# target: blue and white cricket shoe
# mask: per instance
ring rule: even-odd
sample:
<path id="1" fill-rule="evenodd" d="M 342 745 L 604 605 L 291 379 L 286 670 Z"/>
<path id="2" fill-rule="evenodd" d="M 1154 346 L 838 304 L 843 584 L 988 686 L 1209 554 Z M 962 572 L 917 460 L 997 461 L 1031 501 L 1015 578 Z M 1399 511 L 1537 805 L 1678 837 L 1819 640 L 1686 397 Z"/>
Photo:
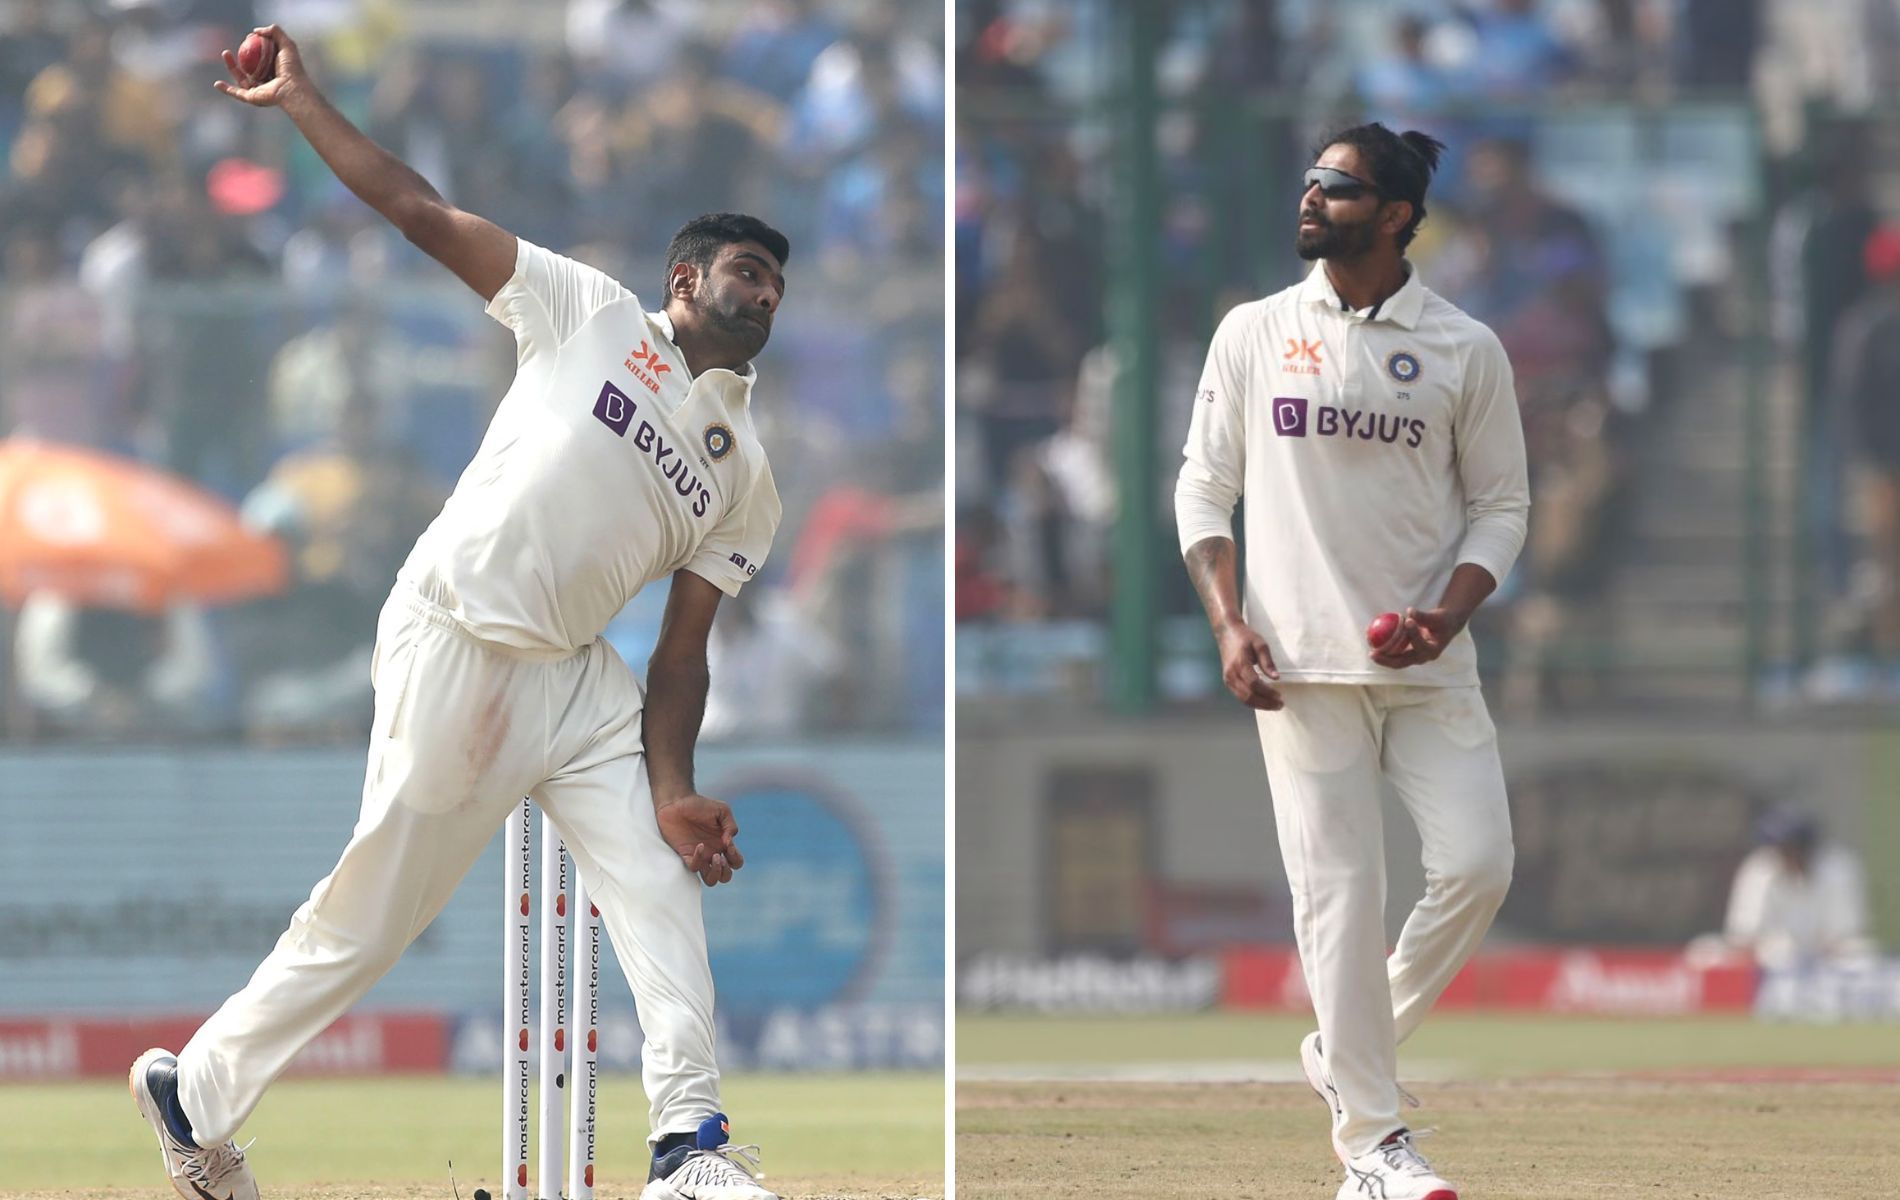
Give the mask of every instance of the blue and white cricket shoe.
<path id="1" fill-rule="evenodd" d="M 777 1196 L 760 1186 L 753 1169 L 759 1165 L 758 1145 L 734 1145 L 729 1142 L 730 1124 L 725 1114 L 715 1114 L 702 1122 L 696 1134 L 696 1146 L 678 1148 L 653 1161 L 648 1181 L 640 1195 L 640 1200 L 778 1200 Z"/>
<path id="2" fill-rule="evenodd" d="M 139 1056 L 129 1072 L 128 1085 L 141 1113 L 156 1133 L 170 1183 L 185 1200 L 259 1200 L 259 1189 L 242 1150 L 230 1141 L 212 1148 L 202 1148 L 190 1140 L 183 1129 L 174 1129 L 169 1113 L 175 1110 L 177 1058 L 168 1051 L 156 1047 Z"/>

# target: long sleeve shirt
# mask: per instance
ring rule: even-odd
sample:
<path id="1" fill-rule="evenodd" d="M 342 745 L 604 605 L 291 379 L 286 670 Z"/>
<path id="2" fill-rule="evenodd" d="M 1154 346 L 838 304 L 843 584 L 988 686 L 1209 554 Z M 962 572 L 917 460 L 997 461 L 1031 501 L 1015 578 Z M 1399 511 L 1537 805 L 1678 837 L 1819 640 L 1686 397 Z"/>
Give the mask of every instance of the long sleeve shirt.
<path id="1" fill-rule="evenodd" d="M 1466 631 L 1436 661 L 1398 671 L 1371 662 L 1365 628 L 1378 613 L 1436 606 L 1456 565 L 1474 562 L 1502 583 L 1522 547 L 1529 504 L 1524 443 L 1510 364 L 1494 332 L 1423 286 L 1415 268 L 1399 291 L 1371 310 L 1349 310 L 1318 263 L 1302 284 L 1230 310 L 1213 336 L 1195 403 L 1176 492 L 1177 522 L 1183 551 L 1209 537 L 1231 537 L 1234 504 L 1245 496 L 1244 614 L 1267 640 L 1283 681 L 1458 686 L 1476 684 L 1476 651 Z"/>
<path id="2" fill-rule="evenodd" d="M 1859 863 L 1848 851 L 1825 845 L 1816 852 L 1805 875 L 1791 870 L 1775 847 L 1759 847 L 1744 860 L 1733 881 L 1724 932 L 1731 943 L 1751 949 L 1764 967 L 1783 968 L 1871 953 L 1866 891 Z"/>

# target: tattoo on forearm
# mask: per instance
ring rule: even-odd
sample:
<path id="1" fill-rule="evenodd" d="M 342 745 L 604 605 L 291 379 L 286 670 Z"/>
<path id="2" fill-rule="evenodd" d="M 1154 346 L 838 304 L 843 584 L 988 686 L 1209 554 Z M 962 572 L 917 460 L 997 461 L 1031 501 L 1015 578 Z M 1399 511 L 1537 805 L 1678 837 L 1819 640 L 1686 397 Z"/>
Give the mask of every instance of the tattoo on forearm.
<path id="1" fill-rule="evenodd" d="M 1235 577 L 1235 543 L 1227 538 L 1210 537 L 1197 542 L 1188 549 L 1184 557 L 1190 578 L 1210 619 L 1220 612 L 1234 607 L 1233 581 Z"/>

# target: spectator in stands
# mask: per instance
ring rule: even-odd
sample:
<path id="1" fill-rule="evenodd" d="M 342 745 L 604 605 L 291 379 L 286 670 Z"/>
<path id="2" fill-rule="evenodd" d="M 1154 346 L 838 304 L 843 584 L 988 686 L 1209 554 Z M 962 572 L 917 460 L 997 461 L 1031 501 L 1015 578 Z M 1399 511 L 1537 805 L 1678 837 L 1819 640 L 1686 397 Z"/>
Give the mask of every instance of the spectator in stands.
<path id="1" fill-rule="evenodd" d="M 625 186 L 639 188 L 655 237 L 702 212 L 709 195 L 740 211 L 772 205 L 771 194 L 778 180 L 777 171 L 760 169 L 773 162 L 769 149 L 778 142 L 785 112 L 778 102 L 741 81 L 718 75 L 716 51 L 706 43 L 690 42 L 678 48 L 661 75 L 614 118 L 612 136 Z"/>
<path id="2" fill-rule="evenodd" d="M 411 283 L 422 261 L 298 142 L 271 126 L 237 121 L 205 83 L 220 72 L 211 47 L 234 44 L 258 20 L 251 0 L 0 0 L 0 257 L 11 299 L 0 305 L 0 429 L 100 444 L 163 462 L 215 490 L 242 497 L 261 481 L 319 527 L 298 557 L 301 584 L 348 588 L 318 568 L 316 546 L 377 540 L 341 513 L 341 410 L 376 408 L 380 438 L 404 446 L 414 479 L 444 482 L 462 469 L 495 394 L 486 374 L 511 369 L 511 347 L 480 320 L 449 316 Z M 566 5 L 567 45 L 532 49 L 489 32 L 425 28 L 380 2 L 315 5 L 306 49 L 336 72 L 339 104 L 364 111 L 447 192 L 539 241 L 636 280 L 653 266 L 630 258 L 630 238 L 670 237 L 689 189 L 695 215 L 712 195 L 734 208 L 759 195 L 792 240 L 821 248 L 798 288 L 858 318 L 785 330 L 766 369 L 806 389 L 780 410 L 757 415 L 774 444 L 809 440 L 802 471 L 781 475 L 787 546 L 828 483 L 843 478 L 908 506 L 940 502 L 942 415 L 917 421 L 920 394 L 940 405 L 943 51 L 935 10 L 841 0 L 772 0 L 731 8 L 683 0 L 578 0 Z M 345 664 L 348 646 L 305 644 L 351 600 L 307 586 L 295 602 L 216 618 L 255 645 L 289 646 L 293 676 Z M 917 529 L 850 563 L 887 581 L 887 610 L 852 613 L 853 633 L 916 652 L 914 579 L 929 533 Z M 322 689 L 272 694 L 252 688 L 267 703 L 254 724 L 305 737 L 321 726 Z M 837 718 L 893 728 L 913 723 L 909 697 L 875 697 Z M 377 310 L 329 320 L 341 296 L 376 294 Z M 847 690 L 872 677 L 864 656 L 850 657 Z M 362 692 L 359 678 L 344 680 L 332 698 Z M 394 572 L 370 547 L 364 569 Z M 629 228 L 629 214 L 665 228 Z M 865 464 L 902 465 L 881 476 Z M 931 690 L 913 669 L 912 691 Z"/>
<path id="3" fill-rule="evenodd" d="M 1002 528 L 994 512 L 985 506 L 960 509 L 957 524 L 955 555 L 955 610 L 958 623 L 975 623 L 1004 619 L 1014 615 L 1016 591 L 997 561 Z"/>
<path id="4" fill-rule="evenodd" d="M 1676 15 L 1674 49 L 1676 82 L 1687 88 L 1747 89 L 1752 79 L 1755 59 L 1763 38 L 1764 9 L 1769 0 L 1682 0 Z"/>
<path id="5" fill-rule="evenodd" d="M 83 109 L 90 140 L 155 166 L 165 163 L 175 154 L 176 115 L 165 79 L 153 75 L 130 52 L 130 38 L 117 43 L 125 49 L 115 53 L 115 28 L 106 19 L 85 19 L 70 36 L 65 55 L 47 64 L 29 85 L 24 99 L 29 116 L 44 117 L 76 107 Z"/>
<path id="6" fill-rule="evenodd" d="M 1848 122 L 1816 136 L 1802 161 L 1794 164 L 1800 179 L 1793 195 L 1776 214 L 1770 235 L 1771 286 L 1778 310 L 1778 332 L 1799 358 L 1802 388 L 1803 501 L 1801 518 L 1816 546 L 1812 569 L 1823 595 L 1838 596 L 1846 587 L 1851 554 L 1843 531 L 1844 435 L 1828 396 L 1829 361 L 1842 317 L 1867 287 L 1863 253 L 1881 218 L 1873 199 L 1865 128 Z"/>
<path id="7" fill-rule="evenodd" d="M 62 57 L 68 44 L 55 25 L 52 0 L 23 0 L 11 8 L 0 31 L 0 128 L 9 138 L 21 119 L 28 85 L 48 64 Z"/>
<path id="8" fill-rule="evenodd" d="M 38 736 L 119 740 L 156 739 L 211 732 L 222 722 L 218 660 L 205 615 L 197 607 L 180 602 L 158 615 L 77 604 L 51 591 L 35 591 L 27 596 L 15 624 L 14 656 L 15 682 Z"/>
<path id="9" fill-rule="evenodd" d="M 265 412 L 253 397 L 274 348 L 266 333 L 266 315 L 238 305 L 170 305 L 148 310 L 142 349 L 152 378 L 145 400 L 164 447 L 165 466 L 227 495 L 240 495 L 260 480 L 265 464 Z M 194 283 L 202 285 L 267 276 L 272 264 L 246 237 L 236 219 L 215 207 L 204 183 L 167 190 L 157 219 L 159 232 L 148 247 L 150 279 L 156 284 Z"/>
<path id="10" fill-rule="evenodd" d="M 273 455 L 309 449 L 319 444 L 348 444 L 345 428 L 350 404 L 372 403 L 378 418 L 394 410 L 405 392 L 408 376 L 405 351 L 373 304 L 361 297 L 347 302 L 336 318 L 290 340 L 279 350 L 269 369 L 266 399 L 270 417 Z"/>
<path id="11" fill-rule="evenodd" d="M 760 91 L 784 105 L 805 85 L 818 56 L 841 36 L 843 30 L 812 0 L 758 0 L 749 4 L 721 54 L 720 69 L 725 76 Z"/>
<path id="12" fill-rule="evenodd" d="M 431 50 L 415 49 L 378 75 L 365 128 L 375 139 L 414 167 L 454 204 L 485 213 L 505 204 L 510 170 L 504 154 L 508 141 L 493 136 L 494 106 L 483 65 L 467 57 L 447 57 Z"/>
<path id="13" fill-rule="evenodd" d="M 1878 228 L 1866 242 L 1863 266 L 1873 288 L 1846 311 L 1840 322 L 1833 352 L 1831 398 L 1839 413 L 1835 424 L 1844 434 L 1845 446 L 1861 472 L 1861 525 L 1864 536 L 1867 586 L 1854 589 L 1848 600 L 1868 610 L 1850 623 L 1865 626 L 1873 655 L 1889 673 L 1900 671 L 1900 397 L 1894 392 L 1894 381 L 1900 378 L 1900 225 L 1888 223 Z"/>
<path id="14" fill-rule="evenodd" d="M 1751 954 L 1763 968 L 1785 970 L 1826 963 L 1855 962 L 1871 955 L 1865 885 L 1858 859 L 1846 848 L 1822 842 L 1818 820 L 1796 809 L 1784 807 L 1769 812 L 1759 826 L 1760 845 L 1741 863 L 1732 886 L 1723 935 L 1731 949 Z"/>
<path id="15" fill-rule="evenodd" d="M 23 224 L 56 229 L 61 242 L 85 242 L 114 221 L 113 196 L 117 179 L 145 168 L 136 156 L 100 138 L 97 103 L 85 92 L 75 90 L 32 111 L 8 152 L 9 177 L 0 189 L 0 236 Z"/>
<path id="16" fill-rule="evenodd" d="M 608 77 L 623 87 L 651 79 L 662 72 L 680 46 L 700 36 L 707 19 L 706 7 L 695 0 L 572 0 L 567 4 L 566 37 L 568 52 L 587 75 Z"/>
<path id="17" fill-rule="evenodd" d="M 575 182 L 567 170 L 567 149 L 558 137 L 549 137 L 549 130 L 560 130 L 564 112 L 580 95 L 584 84 L 572 60 L 560 53 L 540 53 L 531 61 L 521 93 L 498 114 L 504 148 L 499 157 L 507 176 L 506 186 L 497 189 L 496 199 L 502 206 L 495 222 L 540 245 L 571 245 L 578 235 L 570 220 L 576 203 Z"/>
<path id="18" fill-rule="evenodd" d="M 895 29 L 894 5 L 868 9 L 863 22 L 851 36 L 830 46 L 816 58 L 809 78 L 792 102 L 785 146 L 792 165 L 828 168 L 870 145 L 879 130 L 913 122 L 927 131 L 941 126 L 943 111 L 942 87 L 927 74 L 942 69 L 921 39 Z"/>
<path id="19" fill-rule="evenodd" d="M 413 543 L 440 509 L 445 493 L 403 455 L 386 435 L 384 409 L 371 392 L 345 383 L 333 433 L 320 444 L 284 457 L 244 503 L 246 521 L 284 537 L 293 546 L 293 583 L 287 595 L 258 602 L 239 621 L 246 631 L 239 651 L 247 687 L 246 719 L 251 735 L 272 739 L 308 737 L 311 733 L 359 736 L 368 726 L 372 696 L 367 685 L 374 629 L 389 584 Z"/>
<path id="20" fill-rule="evenodd" d="M 1589 682 L 1589 672 L 1573 669 L 1571 646 L 1609 636 L 1610 624 L 1604 593 L 1613 578 L 1617 525 L 1627 468 L 1607 380 L 1615 346 L 1607 313 L 1604 263 L 1597 237 L 1585 217 L 1544 192 L 1531 169 L 1528 146 L 1512 139 L 1487 139 L 1469 151 L 1462 220 L 1432 264 L 1434 286 L 1493 326 L 1512 360 L 1536 505 L 1506 618 L 1511 632 L 1505 688 L 1510 705 L 1528 709 L 1558 698 L 1559 681 Z"/>
<path id="21" fill-rule="evenodd" d="M 117 447 L 128 434 L 128 414 L 114 401 L 119 399 L 107 349 L 101 305 L 61 263 L 52 230 L 22 225 L 7 238 L 4 250 L 5 292 L 0 294 L 0 428 L 38 438 L 96 447 Z"/>
<path id="22" fill-rule="evenodd" d="M 1049 266 L 1038 242 L 1020 237 L 1006 267 L 980 302 L 964 356 L 966 380 L 962 390 L 980 428 L 985 469 L 993 481 L 1014 477 L 1018 455 L 1039 445 L 1059 429 L 1068 410 L 1076 371 L 1083 349 L 1067 303 L 1052 289 Z"/>
<path id="23" fill-rule="evenodd" d="M 1456 77 L 1428 57 L 1426 44 L 1431 25 L 1420 13 L 1405 13 L 1394 23 L 1392 52 L 1371 58 L 1360 70 L 1357 81 L 1357 92 L 1367 108 L 1369 117 L 1395 128 L 1415 128 L 1421 119 L 1428 120 L 1455 102 L 1460 91 Z"/>
<path id="24" fill-rule="evenodd" d="M 1479 4 L 1463 8 L 1460 15 L 1469 27 L 1475 42 L 1464 68 L 1479 95 L 1493 100 L 1526 99 L 1541 96 L 1569 81 L 1576 69 L 1576 58 L 1540 10 L 1537 0 L 1480 0 Z"/>

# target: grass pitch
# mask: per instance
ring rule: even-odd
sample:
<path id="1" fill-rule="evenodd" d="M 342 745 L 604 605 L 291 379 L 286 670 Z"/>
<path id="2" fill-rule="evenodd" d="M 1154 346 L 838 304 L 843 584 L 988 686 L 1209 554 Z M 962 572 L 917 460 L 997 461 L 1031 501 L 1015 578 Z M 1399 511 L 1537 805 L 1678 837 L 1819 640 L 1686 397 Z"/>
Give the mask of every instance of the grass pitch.
<path id="1" fill-rule="evenodd" d="M 496 1193 L 500 1162 L 501 1098 L 498 1080 L 485 1077 L 429 1077 L 416 1079 L 285 1081 L 273 1087 L 239 1139 L 257 1139 L 248 1153 L 264 1195 L 272 1200 L 356 1200 L 363 1198 L 452 1198 L 449 1160 L 463 1200 L 478 1186 Z M 907 1072 L 852 1075 L 751 1075 L 725 1079 L 721 1090 L 741 1140 L 762 1144 L 767 1186 L 798 1200 L 876 1200 L 944 1196 L 943 1085 L 936 1073 Z M 154 1139 L 120 1081 L 0 1087 L 0 1200 L 177 1200 L 163 1176 Z M 646 1180 L 646 1103 L 636 1076 L 606 1075 L 601 1081 L 596 1193 L 600 1200 L 633 1200 Z"/>
<path id="2" fill-rule="evenodd" d="M 1859 1197 L 1893 1170 L 1892 1130 L 1900 1127 L 1900 1026 L 1775 1026 L 1742 1019 L 1629 1021 L 1448 1015 L 1434 1018 L 1401 1053 L 1401 1075 L 1435 1079 L 1415 1087 L 1426 1107 L 1406 1115 L 1415 1127 L 1440 1130 L 1423 1148 L 1469 1200 L 1550 1200 L 1554 1197 L 1770 1197 L 1806 1200 Z M 1299 1078 L 1295 1048 L 1309 1021 L 1294 1018 L 1208 1014 L 1182 1018 L 1089 1019 L 964 1016 L 958 1021 L 957 1180 L 961 1200 L 1068 1197 L 1200 1200 L 1208 1196 L 1332 1197 L 1342 1176 L 1326 1141 L 1326 1110 Z M 1225 1078 L 1294 1082 L 1208 1082 Z"/>

